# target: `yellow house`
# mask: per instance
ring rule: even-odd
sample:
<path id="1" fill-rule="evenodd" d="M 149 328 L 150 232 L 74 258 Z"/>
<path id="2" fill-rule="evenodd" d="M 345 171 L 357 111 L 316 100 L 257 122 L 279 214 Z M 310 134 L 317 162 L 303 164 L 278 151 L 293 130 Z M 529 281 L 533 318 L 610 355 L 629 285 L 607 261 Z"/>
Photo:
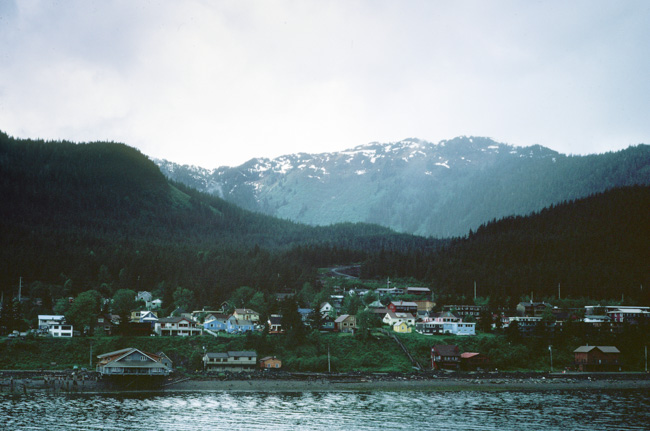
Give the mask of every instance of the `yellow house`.
<path id="1" fill-rule="evenodd" d="M 412 332 L 412 328 L 405 322 L 400 322 L 402 323 L 397 323 L 393 325 L 393 330 L 394 332 L 403 333 L 410 333 Z"/>

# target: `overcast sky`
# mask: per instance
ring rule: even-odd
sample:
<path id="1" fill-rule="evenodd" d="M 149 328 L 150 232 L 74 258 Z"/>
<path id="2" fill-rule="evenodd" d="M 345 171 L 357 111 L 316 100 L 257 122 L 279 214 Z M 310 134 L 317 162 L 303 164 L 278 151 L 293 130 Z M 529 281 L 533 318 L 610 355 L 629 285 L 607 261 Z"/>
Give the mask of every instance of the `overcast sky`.
<path id="1" fill-rule="evenodd" d="M 0 129 L 19 138 L 65 139 L 80 142 L 100 140 L 123 142 L 150 156 L 211 168 L 223 165 L 238 165 L 255 156 L 273 157 L 288 153 L 337 151 L 373 141 L 386 142 L 415 137 L 435 142 L 461 135 L 488 136 L 498 141 L 522 146 L 540 144 L 564 153 L 583 154 L 615 150 L 650 141 L 650 1 L 607 0 L 509 1 L 354 1 L 142 0 L 60 1 L 0 0 Z"/>

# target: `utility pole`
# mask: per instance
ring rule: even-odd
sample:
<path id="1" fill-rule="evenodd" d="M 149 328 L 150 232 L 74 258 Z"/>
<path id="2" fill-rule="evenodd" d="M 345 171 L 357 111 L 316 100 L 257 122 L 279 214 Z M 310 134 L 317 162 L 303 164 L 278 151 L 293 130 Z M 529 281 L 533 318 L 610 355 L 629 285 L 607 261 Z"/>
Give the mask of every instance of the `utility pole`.
<path id="1" fill-rule="evenodd" d="M 477 292 L 476 281 L 474 281 L 474 300 L 476 300 L 477 296 Z"/>
<path id="2" fill-rule="evenodd" d="M 18 300 L 19 304 L 21 302 L 21 298 L 22 282 L 22 275 L 19 279 L 19 285 Z"/>
<path id="3" fill-rule="evenodd" d="M 550 362 L 551 372 L 553 372 L 553 362 L 552 349 L 552 345 L 549 345 L 550 358 Z"/>
<path id="4" fill-rule="evenodd" d="M 562 284 L 558 283 L 558 300 L 562 299 L 561 298 L 561 285 Z"/>
<path id="5" fill-rule="evenodd" d="M 92 347 L 93 349 L 92 339 L 90 342 L 90 347 L 89 364 L 89 370 L 92 370 Z"/>
<path id="6" fill-rule="evenodd" d="M 330 348 L 328 343 L 328 373 L 331 373 L 331 369 L 330 356 Z"/>
<path id="7" fill-rule="evenodd" d="M 646 344 L 645 349 L 645 371 L 647 374 L 648 370 L 648 349 Z"/>

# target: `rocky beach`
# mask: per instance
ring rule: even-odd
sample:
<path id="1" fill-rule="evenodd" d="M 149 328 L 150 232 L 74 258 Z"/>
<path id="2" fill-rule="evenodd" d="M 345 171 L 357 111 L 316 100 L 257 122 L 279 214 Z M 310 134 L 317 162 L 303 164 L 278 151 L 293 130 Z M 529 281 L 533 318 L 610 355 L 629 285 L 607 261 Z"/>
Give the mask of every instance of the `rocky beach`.
<path id="1" fill-rule="evenodd" d="M 203 392 L 218 391 L 239 392 L 243 391 L 258 392 L 294 392 L 385 391 L 514 391 L 631 389 L 650 389 L 650 375 L 643 373 L 479 373 L 451 373 L 396 375 L 365 373 L 336 374 L 332 375 L 315 373 L 237 374 L 218 376 L 175 376 L 154 387 L 139 383 L 123 385 L 117 385 L 105 380 L 97 379 L 94 373 L 81 374 L 28 371 L 17 372 L 5 371 L 0 373 L 0 393 L 26 393 L 35 390 L 57 393 L 90 393 L 147 391 L 176 392 Z"/>

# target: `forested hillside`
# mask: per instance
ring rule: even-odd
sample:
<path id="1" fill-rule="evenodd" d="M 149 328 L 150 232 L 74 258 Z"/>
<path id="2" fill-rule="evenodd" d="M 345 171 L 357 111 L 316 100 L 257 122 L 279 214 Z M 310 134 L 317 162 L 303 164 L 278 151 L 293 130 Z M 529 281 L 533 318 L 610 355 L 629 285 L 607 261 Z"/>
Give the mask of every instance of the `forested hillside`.
<path id="1" fill-rule="evenodd" d="M 363 265 L 362 272 L 365 277 L 410 276 L 426 281 L 445 295 L 462 296 L 466 302 L 472 301 L 474 281 L 480 297 L 490 297 L 495 304 L 517 303 L 521 296 L 533 294 L 536 299 L 557 296 L 559 285 L 562 297 L 602 299 L 608 298 L 646 304 L 650 302 L 650 187 L 637 186 L 617 189 L 583 199 L 562 203 L 526 217 L 509 217 L 482 225 L 476 232 L 454 240 L 444 247 L 431 253 L 415 250 L 408 253 L 382 251 L 377 253 Z"/>
<path id="2" fill-rule="evenodd" d="M 166 304 L 174 304 L 173 294 L 180 286 L 194 293 L 193 305 L 217 305 L 242 285 L 267 293 L 301 289 L 307 282 L 317 289 L 318 267 L 361 262 L 363 278 L 408 277 L 414 282 L 431 286 L 440 299 L 471 302 L 475 280 L 480 297 L 490 297 L 494 303 L 513 303 L 534 291 L 535 298 L 555 296 L 560 283 L 563 297 L 622 298 L 647 303 L 650 283 L 650 188 L 641 186 L 616 189 L 584 199 L 562 203 L 529 216 L 509 217 L 488 223 L 468 235 L 447 242 L 396 233 L 376 225 L 346 224 L 315 228 L 243 210 L 220 199 L 167 180 L 152 162 L 136 150 L 122 144 L 102 143 L 81 144 L 17 140 L 0 133 L 0 217 L 0 287 L 6 298 L 16 294 L 19 277 L 23 277 L 24 294 L 48 299 L 75 295 L 94 288 L 108 298 L 121 288 L 155 291 Z"/>
<path id="3" fill-rule="evenodd" d="M 23 277 L 26 295 L 32 290 L 48 289 L 53 295 L 33 295 L 42 297 L 74 295 L 89 289 L 98 289 L 108 298 L 119 288 L 155 290 L 170 304 L 173 291 L 179 286 L 192 290 L 198 304 L 217 304 L 239 286 L 248 286 L 269 292 L 299 287 L 308 281 L 315 282 L 317 267 L 337 263 L 363 260 L 369 251 L 383 247 L 393 250 L 430 249 L 436 242 L 413 236 L 398 234 L 379 226 L 352 224 L 315 228 L 246 211 L 222 200 L 167 180 L 154 163 L 138 151 L 123 144 L 52 142 L 13 139 L 5 134 L 0 134 L 0 218 L 0 286 L 7 297 L 16 293 L 19 277 Z"/>

